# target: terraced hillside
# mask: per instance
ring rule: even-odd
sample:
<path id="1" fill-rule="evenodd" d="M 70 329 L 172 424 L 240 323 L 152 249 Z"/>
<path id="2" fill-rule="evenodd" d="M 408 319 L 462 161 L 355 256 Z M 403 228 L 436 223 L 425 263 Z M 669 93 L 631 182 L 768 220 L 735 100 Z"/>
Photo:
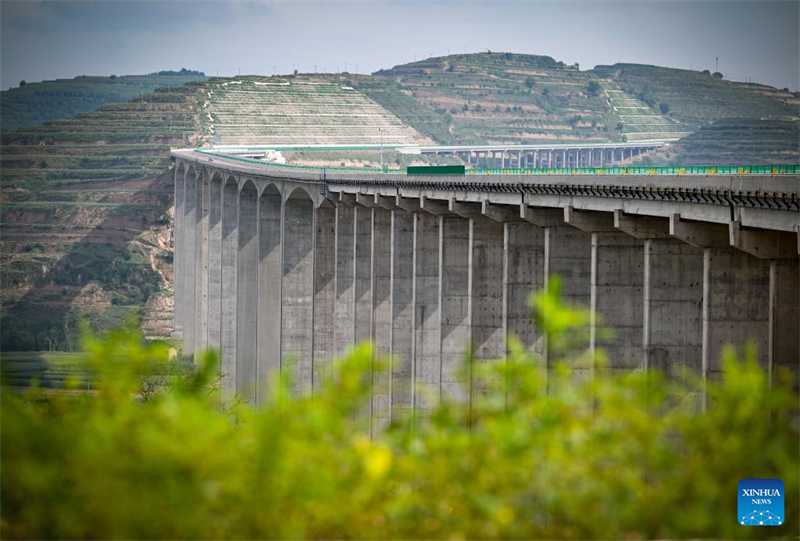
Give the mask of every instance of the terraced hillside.
<path id="1" fill-rule="evenodd" d="M 618 126 L 624 141 L 671 140 L 676 140 L 692 133 L 691 129 L 664 114 L 660 113 L 646 103 L 619 88 L 615 88 L 613 84 L 608 83 L 605 92 L 608 104 L 611 108 L 613 116 L 618 120 Z"/>
<path id="2" fill-rule="evenodd" d="M 758 118 L 792 120 L 800 118 L 800 101 L 791 94 L 763 85 L 734 83 L 701 72 L 632 64 L 597 67 L 586 72 L 549 57 L 506 53 L 482 53 L 431 58 L 376 72 L 373 78 L 359 78 L 352 83 L 355 87 L 437 142 L 451 144 L 489 144 L 539 143 L 579 141 L 589 142 L 656 140 L 677 140 L 717 120 L 731 118 Z"/>
<path id="3" fill-rule="evenodd" d="M 357 88 L 426 134 L 440 142 L 454 144 L 502 143 L 589 142 L 621 140 L 598 79 L 594 76 L 546 56 L 523 55 L 507 53 L 483 53 L 432 58 L 376 72 L 374 79 L 357 80 Z M 590 82 L 600 86 L 590 88 Z"/>
<path id="4" fill-rule="evenodd" d="M 590 73 L 598 77 L 611 81 L 614 85 L 653 108 L 659 107 L 663 103 L 669 107 L 669 117 L 694 130 L 717 120 L 736 118 L 800 119 L 800 101 L 791 94 L 765 85 L 737 83 L 725 80 L 703 72 L 635 64 L 616 64 L 611 66 L 596 66 Z"/>
<path id="5" fill-rule="evenodd" d="M 134 313 L 144 317 L 145 330 L 151 335 L 167 335 L 172 325 L 172 258 L 170 233 L 173 185 L 169 154 L 170 146 L 191 146 L 209 142 L 260 144 L 280 143 L 355 144 L 391 145 L 431 142 L 373 101 L 348 87 L 342 77 L 307 79 L 292 77 L 219 79 L 160 89 L 127 102 L 109 104 L 67 120 L 57 120 L 2 133 L 0 191 L 2 198 L 0 256 L 3 302 L 2 350 L 75 349 L 78 318 L 86 314 L 99 329 L 109 326 Z M 378 151 L 361 157 L 359 162 L 379 161 Z"/>
<path id="6" fill-rule="evenodd" d="M 98 77 L 100 76 L 82 76 L 71 79 L 62 79 L 27 84 L 1 93 L 0 104 L 0 128 L 5 132 L 22 127 L 40 125 L 48 121 L 58 119 L 70 119 L 81 113 L 92 111 L 103 105 L 111 103 L 123 103 L 137 96 L 151 93 L 158 87 L 177 88 L 187 82 L 206 79 L 193 72 L 182 70 L 171 75 L 145 75 Z"/>
<path id="7" fill-rule="evenodd" d="M 200 129 L 196 104 L 198 85 L 190 84 L 179 89 L 165 88 L 122 104 L 110 104 L 69 121 L 57 121 L 2 134 L 0 192 L 2 199 L 0 255 L 3 301 L 2 350 L 67 350 L 75 348 L 78 316 L 87 315 L 97 327 L 107 327 L 134 313 L 144 317 L 147 333 L 162 336 L 170 331 L 172 315 L 172 260 L 170 230 L 172 199 L 172 178 L 169 147 L 196 142 Z"/>
<path id="8" fill-rule="evenodd" d="M 800 163 L 800 121 L 748 119 L 724 119 L 704 127 L 671 145 L 666 152 L 659 153 L 651 159 L 653 164 L 674 165 L 704 165 L 708 164 L 729 165 L 747 164 L 751 165 L 794 164 Z"/>
<path id="9" fill-rule="evenodd" d="M 214 80 L 206 86 L 202 119 L 204 134 L 223 144 L 275 145 L 298 144 L 343 145 L 352 144 L 378 144 L 381 140 L 388 145 L 412 144 L 429 142 L 416 131 L 384 108 L 342 81 L 320 77 L 258 78 L 249 77 L 230 80 Z"/>

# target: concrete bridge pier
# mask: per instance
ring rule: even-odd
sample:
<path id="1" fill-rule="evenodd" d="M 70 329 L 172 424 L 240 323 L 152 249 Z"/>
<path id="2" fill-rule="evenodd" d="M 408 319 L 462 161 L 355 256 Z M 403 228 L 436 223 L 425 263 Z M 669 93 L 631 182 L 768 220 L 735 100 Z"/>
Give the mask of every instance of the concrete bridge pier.
<path id="1" fill-rule="evenodd" d="M 208 285 L 207 344 L 209 348 L 219 349 L 221 344 L 222 276 L 221 272 L 222 266 L 222 208 L 223 196 L 222 189 L 223 183 L 222 176 L 218 173 L 213 175 L 210 182 L 209 197 L 208 255 Z"/>
<path id="2" fill-rule="evenodd" d="M 183 339 L 185 353 L 190 354 L 194 352 L 195 340 L 195 319 L 197 311 L 195 305 L 195 278 L 197 255 L 196 231 L 197 213 L 197 175 L 195 167 L 189 166 L 185 180 L 184 199 L 184 205 L 183 242 L 185 258 L 181 265 L 183 269 L 182 304 L 184 312 L 181 317 L 184 326 Z"/>
<path id="3" fill-rule="evenodd" d="M 769 302 L 770 306 L 769 355 L 768 361 L 770 369 L 771 382 L 784 379 L 794 382 L 795 390 L 800 390 L 800 278 L 800 259 L 777 259 L 770 261 L 770 279 Z"/>
<path id="4" fill-rule="evenodd" d="M 424 212 L 416 212 L 414 216 L 414 257 L 413 292 L 414 304 L 412 386 L 412 406 L 417 414 L 424 417 L 432 409 L 438 396 L 440 379 L 441 329 L 440 300 L 440 222 L 439 216 Z"/>
<path id="5" fill-rule="evenodd" d="M 185 297 L 184 289 L 185 285 L 183 278 L 185 255 L 186 255 L 184 235 L 185 197 L 185 187 L 186 167 L 182 161 L 175 168 L 174 202 L 174 265 L 173 269 L 174 277 L 174 293 L 175 297 L 174 306 L 174 333 L 176 337 L 182 338 L 184 329 Z"/>
<path id="6" fill-rule="evenodd" d="M 376 205 L 373 197 L 373 210 L 371 259 L 372 271 L 372 335 L 375 346 L 376 358 L 388 359 L 392 352 L 391 336 L 392 330 L 392 212 Z M 373 396 L 371 402 L 372 434 L 383 429 L 391 420 L 391 382 L 390 371 L 387 369 L 381 372 L 373 370 Z"/>
<path id="7" fill-rule="evenodd" d="M 331 376 L 331 364 L 336 352 L 335 337 L 336 269 L 336 254 L 337 208 L 326 199 L 316 211 L 314 258 L 314 275 L 313 352 L 314 368 L 313 379 L 315 388 Z"/>
<path id="8" fill-rule="evenodd" d="M 281 367 L 283 345 L 282 326 L 284 311 L 282 307 L 283 294 L 284 250 L 283 225 L 285 218 L 285 208 L 282 195 L 274 185 L 267 185 L 259 196 L 258 215 L 258 260 L 257 267 L 258 275 L 257 296 L 258 300 L 257 315 L 257 346 L 258 386 L 266 385 L 270 374 L 276 373 Z"/>
<path id="9" fill-rule="evenodd" d="M 230 177 L 225 180 L 222 193 L 221 266 L 221 301 L 220 348 L 223 396 L 229 396 L 236 392 L 237 372 L 237 307 L 238 295 L 237 291 L 239 242 L 238 223 L 239 212 L 238 187 L 236 178 Z"/>
<path id="10" fill-rule="evenodd" d="M 478 368 L 482 365 L 495 362 L 503 358 L 506 352 L 505 336 L 503 332 L 505 316 L 503 300 L 505 295 L 504 286 L 504 228 L 501 223 L 484 217 L 471 218 L 471 259 L 470 263 L 472 304 L 471 311 L 471 321 L 472 345 L 474 349 L 474 367 Z M 474 401 L 476 393 L 486 392 L 477 385 L 470 383 Z"/>
<path id="11" fill-rule="evenodd" d="M 413 213 L 392 205 L 391 216 L 391 328 L 390 346 L 392 357 L 390 371 L 390 380 L 391 419 L 403 419 L 412 413 L 415 350 L 414 345 L 415 300 L 416 238 L 416 219 Z"/>
<path id="12" fill-rule="evenodd" d="M 590 351 L 594 354 L 599 344 L 608 355 L 610 372 L 628 371 L 642 366 L 644 355 L 642 348 L 644 254 L 642 241 L 617 229 L 614 222 L 614 215 L 610 213 L 586 212 L 576 211 L 571 207 L 565 207 L 565 222 L 591 235 L 591 248 L 590 307 L 592 311 L 590 327 Z M 614 335 L 613 339 L 603 337 L 603 328 L 612 327 Z"/>
<path id="13" fill-rule="evenodd" d="M 336 207 L 336 292 L 334 310 L 334 351 L 337 356 L 345 355 L 346 351 L 355 341 L 355 209 L 342 200 Z"/>
<path id="14" fill-rule="evenodd" d="M 283 267 L 281 287 L 281 363 L 292 363 L 288 366 L 292 370 L 294 394 L 307 394 L 311 392 L 313 380 L 313 350 L 314 248 L 315 244 L 314 205 L 304 190 L 297 189 L 289 194 L 284 203 L 283 243 Z M 274 376 L 277 372 L 271 372 L 267 377 Z"/>
<path id="15" fill-rule="evenodd" d="M 703 250 L 675 239 L 665 238 L 647 238 L 644 248 L 644 315 L 643 330 L 644 366 L 646 370 L 656 369 L 674 377 L 682 377 L 701 373 L 702 363 L 703 268 Z"/>
<path id="16" fill-rule="evenodd" d="M 203 351 L 208 345 L 208 324 L 209 280 L 209 225 L 210 181 L 205 171 L 200 171 L 196 183 L 196 221 L 195 246 L 196 260 L 195 274 L 196 278 L 195 283 L 196 312 L 195 317 L 195 336 L 194 351 Z"/>
<path id="17" fill-rule="evenodd" d="M 440 218 L 440 235 L 441 257 L 440 271 L 441 293 L 441 338 L 440 349 L 441 365 L 439 387 L 439 396 L 464 401 L 466 397 L 459 376 L 464 365 L 465 346 L 472 340 L 470 320 L 471 316 L 470 263 L 472 259 L 471 248 L 471 228 L 470 219 L 448 213 Z"/>
<path id="18" fill-rule="evenodd" d="M 257 369 L 258 305 L 258 254 L 259 250 L 258 225 L 258 195 L 255 185 L 248 181 L 242 188 L 239 194 L 237 276 L 237 305 L 236 392 L 250 402 L 257 403 L 257 387 L 258 373 Z"/>

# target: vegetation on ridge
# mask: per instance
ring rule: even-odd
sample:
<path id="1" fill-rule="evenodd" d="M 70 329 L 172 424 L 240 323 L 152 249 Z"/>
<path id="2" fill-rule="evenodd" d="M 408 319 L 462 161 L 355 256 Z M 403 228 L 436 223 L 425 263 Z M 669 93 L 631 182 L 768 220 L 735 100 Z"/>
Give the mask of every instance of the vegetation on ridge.
<path id="1" fill-rule="evenodd" d="M 2 132 L 8 132 L 20 127 L 40 125 L 48 121 L 58 119 L 69 119 L 81 113 L 92 111 L 108 103 L 126 102 L 134 97 L 153 92 L 157 87 L 178 87 L 187 82 L 202 78 L 197 72 L 162 72 L 150 75 L 108 76 L 82 76 L 71 79 L 62 79 L 37 83 L 28 83 L 23 86 L 0 92 L 0 117 L 2 117 Z"/>

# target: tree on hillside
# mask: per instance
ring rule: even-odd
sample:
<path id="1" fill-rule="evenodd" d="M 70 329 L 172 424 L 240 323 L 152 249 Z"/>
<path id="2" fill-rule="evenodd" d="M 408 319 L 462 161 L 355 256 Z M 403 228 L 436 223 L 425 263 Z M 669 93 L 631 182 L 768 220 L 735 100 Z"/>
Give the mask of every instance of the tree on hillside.
<path id="1" fill-rule="evenodd" d="M 27 84 L 25 80 L 21 80 L 19 84 L 20 89 L 21 88 L 25 86 L 27 85 L 25 84 Z"/>
<path id="2" fill-rule="evenodd" d="M 723 79 L 723 74 L 720 72 L 714 72 L 712 76 L 718 79 Z"/>
<path id="3" fill-rule="evenodd" d="M 659 111 L 660 109 L 661 114 L 665 115 L 669 113 L 670 109 L 670 105 L 664 102 L 661 102 L 659 106 Z"/>
<path id="4" fill-rule="evenodd" d="M 530 89 L 534 86 L 536 82 L 534 77 L 532 76 L 527 76 L 525 80 L 525 86 Z"/>
<path id="5" fill-rule="evenodd" d="M 711 73 L 710 71 L 706 69 L 707 70 L 703 70 L 701 73 L 705 75 L 709 75 L 710 77 Z"/>
<path id="6" fill-rule="evenodd" d="M 590 95 L 594 96 L 598 94 L 601 88 L 600 84 L 596 81 L 590 81 L 587 86 L 587 91 Z"/>

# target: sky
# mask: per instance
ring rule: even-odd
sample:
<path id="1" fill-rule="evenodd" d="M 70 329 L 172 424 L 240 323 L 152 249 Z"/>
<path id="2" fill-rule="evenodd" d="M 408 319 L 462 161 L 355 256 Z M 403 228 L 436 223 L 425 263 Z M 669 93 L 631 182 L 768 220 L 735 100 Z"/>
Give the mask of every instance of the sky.
<path id="1" fill-rule="evenodd" d="M 425 57 L 486 50 L 547 55 L 569 64 L 579 63 L 582 70 L 618 62 L 651 64 L 698 70 L 718 68 L 730 80 L 750 80 L 797 91 L 800 86 L 800 0 L 771 1 L 605 0 L 579 1 L 477 1 L 451 0 L 295 1 L 97 0 L 0 0 L 0 89 L 28 82 L 85 75 L 138 74 L 186 68 L 221 76 L 319 71 L 368 73 Z"/>

